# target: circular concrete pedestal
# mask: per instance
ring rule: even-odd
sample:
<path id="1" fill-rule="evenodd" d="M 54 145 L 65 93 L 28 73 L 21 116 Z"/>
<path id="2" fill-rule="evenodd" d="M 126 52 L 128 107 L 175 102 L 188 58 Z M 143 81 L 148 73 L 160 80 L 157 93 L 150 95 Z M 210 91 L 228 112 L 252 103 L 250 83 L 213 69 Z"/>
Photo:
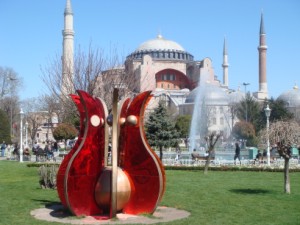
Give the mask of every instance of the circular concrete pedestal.
<path id="1" fill-rule="evenodd" d="M 162 206 L 157 208 L 153 215 L 149 216 L 150 217 L 144 216 L 140 216 L 118 213 L 117 218 L 104 220 L 96 219 L 95 217 L 89 216 L 77 218 L 66 213 L 62 205 L 53 205 L 46 208 L 42 208 L 31 211 L 31 215 L 35 218 L 39 220 L 73 224 L 152 224 L 172 221 L 186 218 L 191 214 L 186 211 L 173 208 L 165 207 Z"/>

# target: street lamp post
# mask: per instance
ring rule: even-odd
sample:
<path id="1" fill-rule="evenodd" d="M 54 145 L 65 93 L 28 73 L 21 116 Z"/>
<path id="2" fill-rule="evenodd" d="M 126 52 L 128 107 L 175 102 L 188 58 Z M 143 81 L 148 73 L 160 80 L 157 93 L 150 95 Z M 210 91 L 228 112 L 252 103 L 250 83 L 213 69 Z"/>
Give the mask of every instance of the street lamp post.
<path id="1" fill-rule="evenodd" d="M 28 149 L 28 123 L 26 120 L 25 127 L 25 145 Z"/>
<path id="2" fill-rule="evenodd" d="M 23 134 L 23 121 L 24 113 L 22 109 L 20 111 L 20 154 L 19 152 L 20 156 L 20 162 L 23 162 L 23 142 L 22 138 Z"/>
<path id="3" fill-rule="evenodd" d="M 247 97 L 247 86 L 251 84 L 249 83 L 244 82 L 243 84 L 245 88 L 245 99 L 246 107 L 246 111 L 245 115 L 246 113 L 245 118 L 247 123 L 248 121 L 248 108 L 247 104 L 248 106 L 246 95 Z"/>
<path id="4" fill-rule="evenodd" d="M 267 107 L 264 109 L 267 120 L 266 129 L 267 127 L 267 165 L 270 166 L 270 149 L 269 134 L 269 118 L 271 113 L 271 109 L 270 109 L 268 104 L 267 103 Z"/>

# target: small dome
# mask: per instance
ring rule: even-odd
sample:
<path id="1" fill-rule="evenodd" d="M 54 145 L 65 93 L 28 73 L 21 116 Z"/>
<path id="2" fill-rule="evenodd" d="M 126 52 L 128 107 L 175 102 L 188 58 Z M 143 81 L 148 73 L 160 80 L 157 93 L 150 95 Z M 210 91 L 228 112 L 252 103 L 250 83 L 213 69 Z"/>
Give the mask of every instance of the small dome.
<path id="1" fill-rule="evenodd" d="M 209 105 L 228 105 L 229 99 L 228 95 L 225 91 L 225 90 L 218 86 L 210 84 L 207 84 L 203 87 L 198 87 L 193 90 L 187 97 L 185 103 L 194 103 L 196 98 L 199 93 L 201 99 L 201 96 L 204 96 L 206 104 Z"/>
<path id="2" fill-rule="evenodd" d="M 238 103 L 245 99 L 245 93 L 240 91 L 239 89 L 236 91 L 230 92 L 229 95 L 229 101 L 232 103 Z"/>
<path id="3" fill-rule="evenodd" d="M 291 107 L 299 107 L 300 105 L 300 92 L 298 88 L 299 87 L 295 85 L 292 90 L 287 91 L 281 94 L 278 98 L 278 99 L 283 100 L 289 104 L 286 106 Z"/>
<path id="4" fill-rule="evenodd" d="M 139 51 L 160 50 L 170 50 L 185 51 L 183 47 L 177 43 L 173 41 L 164 39 L 161 35 L 158 35 L 156 39 L 149 40 L 141 44 L 136 50 L 136 52 Z"/>

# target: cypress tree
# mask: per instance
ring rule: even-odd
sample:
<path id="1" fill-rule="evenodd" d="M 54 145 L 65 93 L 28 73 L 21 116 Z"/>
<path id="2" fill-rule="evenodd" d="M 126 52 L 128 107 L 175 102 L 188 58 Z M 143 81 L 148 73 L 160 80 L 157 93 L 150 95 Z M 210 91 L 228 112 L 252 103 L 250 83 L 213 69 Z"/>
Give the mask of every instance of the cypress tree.
<path id="1" fill-rule="evenodd" d="M 6 113 L 1 109 L 0 110 L 0 142 L 2 143 L 4 140 L 7 144 L 10 143 L 11 143 L 10 128 L 10 124 L 9 119 Z"/>

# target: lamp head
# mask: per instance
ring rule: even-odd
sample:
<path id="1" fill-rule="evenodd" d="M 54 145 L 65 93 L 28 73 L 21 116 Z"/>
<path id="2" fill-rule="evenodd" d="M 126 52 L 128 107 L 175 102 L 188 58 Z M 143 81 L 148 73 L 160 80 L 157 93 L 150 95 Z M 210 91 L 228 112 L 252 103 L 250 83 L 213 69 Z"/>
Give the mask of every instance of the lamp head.
<path id="1" fill-rule="evenodd" d="M 270 117 L 271 109 L 269 108 L 269 104 L 266 105 L 268 106 L 264 109 L 266 117 Z"/>
<path id="2" fill-rule="evenodd" d="M 20 111 L 20 116 L 22 120 L 24 116 L 24 113 L 22 109 Z"/>

